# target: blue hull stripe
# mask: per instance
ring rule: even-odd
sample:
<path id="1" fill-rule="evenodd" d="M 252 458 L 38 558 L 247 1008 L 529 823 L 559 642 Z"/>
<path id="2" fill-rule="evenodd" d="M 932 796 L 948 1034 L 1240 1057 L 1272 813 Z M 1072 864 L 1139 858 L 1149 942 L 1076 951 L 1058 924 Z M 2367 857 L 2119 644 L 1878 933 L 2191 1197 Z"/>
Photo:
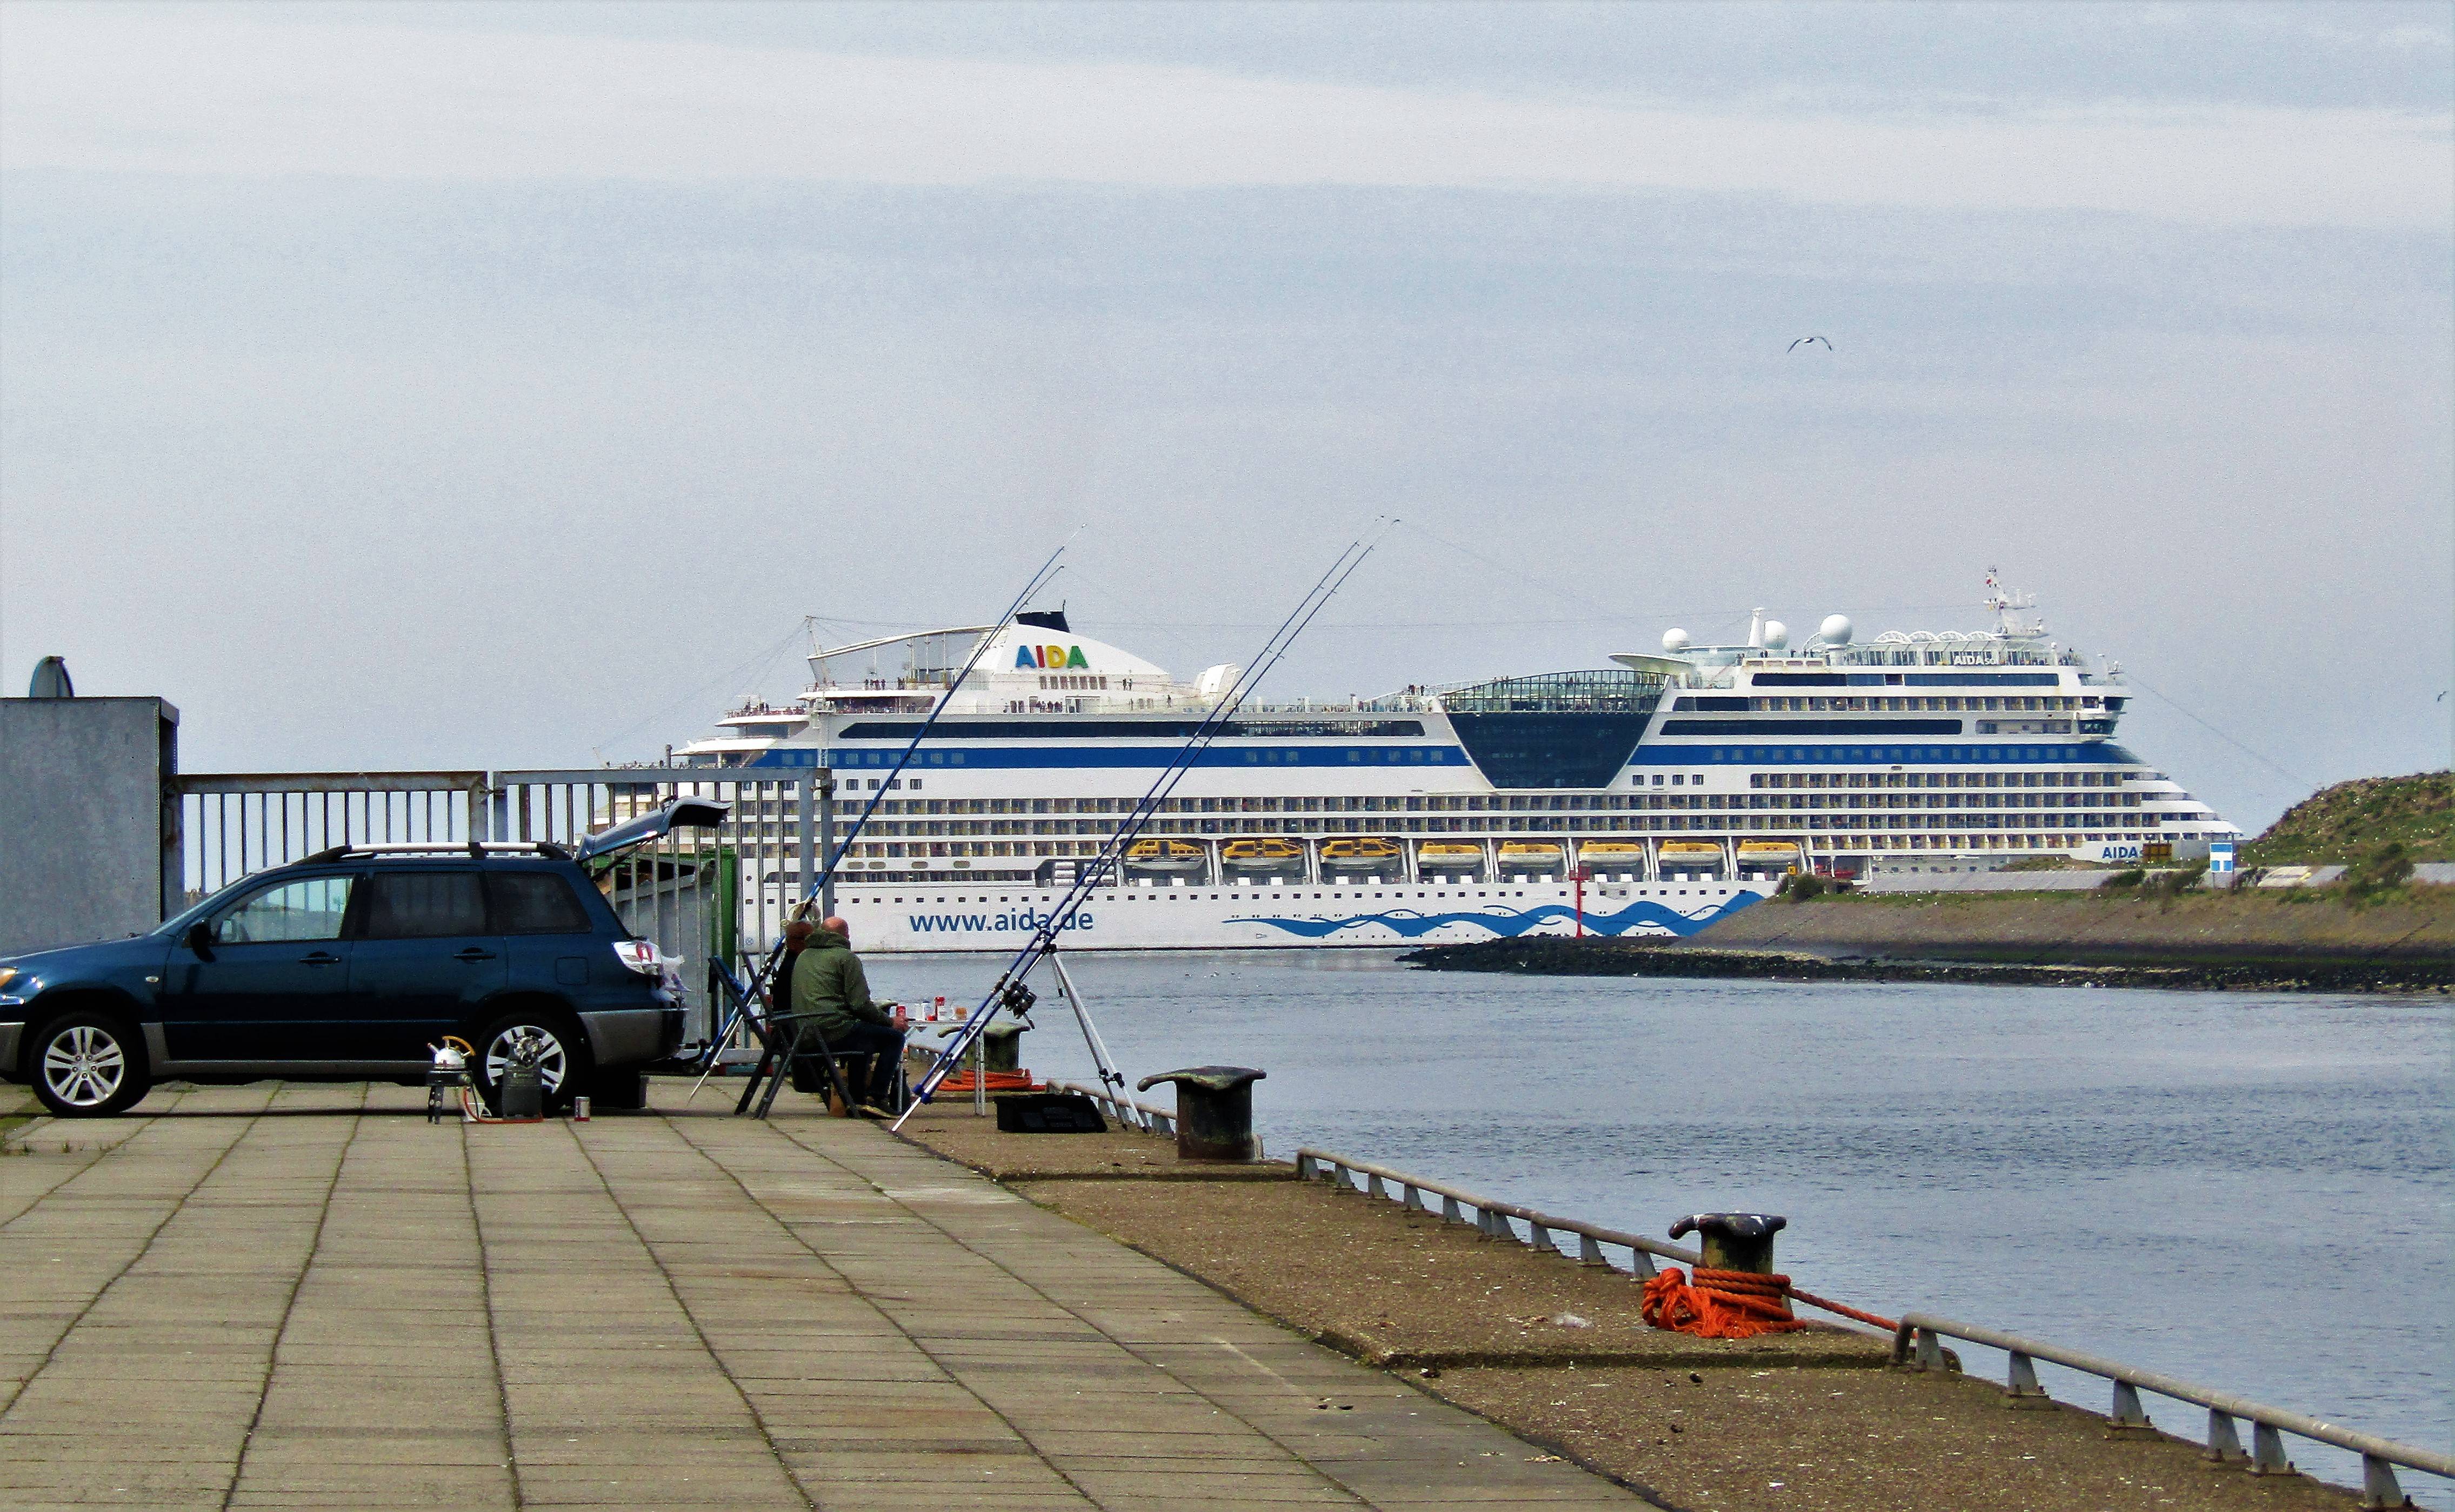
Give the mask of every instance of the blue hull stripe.
<path id="1" fill-rule="evenodd" d="M 2121 746 L 2105 742 L 2006 743 L 1992 742 L 1950 744 L 1912 743 L 1694 745 L 1645 744 L 1630 759 L 1633 766 L 1692 767 L 1701 765 L 1791 765 L 1836 766 L 2035 763 L 2134 765 L 2139 759 Z"/>
<path id="2" fill-rule="evenodd" d="M 1842 767 L 1908 764 L 2013 764 L 2138 765 L 2138 757 L 2120 745 L 2096 741 L 2041 744 L 1975 743 L 1687 745 L 1647 742 L 1629 757 L 1632 767 L 1687 768 L 1723 765 Z M 1293 767 L 1310 770 L 1440 766 L 1464 769 L 1471 766 L 1464 749 L 1454 746 L 1392 745 L 1363 747 L 1342 746 L 1214 747 L 1204 752 L 1197 765 L 1207 770 L 1248 770 Z M 1021 769 L 1158 769 L 1175 760 L 1179 747 L 1155 745 L 1147 747 L 999 748 L 916 752 L 912 765 L 919 768 Z M 759 752 L 745 764 L 751 768 L 808 767 L 819 764 L 816 747 L 779 747 Z M 839 745 L 831 752 L 833 768 L 842 771 L 892 765 L 896 751 Z"/>
<path id="3" fill-rule="evenodd" d="M 1445 926 L 1465 925 L 1483 929 L 1497 937 L 1518 937 L 1555 921 L 1574 924 L 1575 911 L 1568 906 L 1545 904 L 1524 911 L 1422 914 L 1408 910 L 1330 919 L 1261 917 L 1230 917 L 1230 923 L 1253 922 L 1267 924 L 1303 937 L 1323 939 L 1343 931 L 1378 925 L 1408 938 L 1418 938 Z M 1613 913 L 1585 912 L 1584 926 L 1590 933 L 1616 936 L 1651 927 L 1682 937 L 1693 935 L 1732 913 L 1760 900 L 1755 892 L 1739 891 L 1728 899 L 1692 917 L 1648 899 L 1638 899 Z"/>
<path id="4" fill-rule="evenodd" d="M 1202 752 L 1195 765 L 1203 769 L 1263 770 L 1290 767 L 1317 770 L 1398 766 L 1420 767 L 1439 765 L 1463 768 L 1468 764 L 1464 751 L 1454 746 L 1396 745 L 1363 747 L 1340 746 L 1214 746 Z M 1159 769 L 1172 764 L 1180 756 L 1181 744 L 1117 747 L 930 749 L 915 753 L 908 770 L 936 768 L 996 769 Z M 891 766 L 897 751 L 839 745 L 831 751 L 833 770 Z M 817 747 L 789 747 L 762 751 L 748 764 L 754 767 L 808 766 L 815 763 Z"/>

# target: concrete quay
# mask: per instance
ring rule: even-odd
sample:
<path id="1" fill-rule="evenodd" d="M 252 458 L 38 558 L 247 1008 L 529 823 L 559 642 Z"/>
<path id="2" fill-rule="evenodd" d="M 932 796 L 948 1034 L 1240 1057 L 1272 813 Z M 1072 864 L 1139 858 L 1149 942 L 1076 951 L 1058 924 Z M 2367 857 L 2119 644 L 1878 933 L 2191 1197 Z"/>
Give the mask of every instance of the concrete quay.
<path id="1" fill-rule="evenodd" d="M 962 1100 L 924 1110 L 904 1126 L 907 1137 L 998 1177 L 1034 1201 L 1103 1231 L 1327 1343 L 1638 1490 L 1654 1504 L 1694 1512 L 1861 1512 L 1902 1507 L 2297 1512 L 2352 1508 L 2358 1497 L 2303 1476 L 2256 1477 L 2206 1462 L 2198 1443 L 2154 1432 L 2117 1430 L 2080 1404 L 2030 1402 L 2013 1411 L 1997 1384 L 1965 1376 L 1888 1369 L 1890 1338 L 1853 1326 L 1812 1323 L 1808 1330 L 1730 1342 L 1659 1331 L 1639 1317 L 1639 1288 L 1625 1273 L 1481 1238 L 1471 1227 L 1295 1177 L 1289 1164 L 1219 1168 L 1177 1161 L 1170 1143 L 1124 1127 L 1100 1136 L 1003 1136 Z M 1844 1299 L 1881 1309 L 1895 1298 Z M 1203 1169 L 1234 1176 L 1205 1183 Z"/>
<path id="2" fill-rule="evenodd" d="M 0 1167 L 0 1503 L 20 1512 L 65 1507 L 790 1509 L 904 1504 L 1014 1508 L 1618 1506 L 1642 1504 L 1632 1491 L 1235 1302 L 1199 1280 L 867 1123 L 823 1118 L 811 1099 L 789 1098 L 766 1124 L 730 1118 L 731 1090 L 714 1085 L 684 1108 L 686 1083 L 659 1082 L 652 1113 L 534 1126 L 429 1126 L 412 1088 L 279 1085 L 158 1091 L 127 1119 L 24 1126 Z"/>

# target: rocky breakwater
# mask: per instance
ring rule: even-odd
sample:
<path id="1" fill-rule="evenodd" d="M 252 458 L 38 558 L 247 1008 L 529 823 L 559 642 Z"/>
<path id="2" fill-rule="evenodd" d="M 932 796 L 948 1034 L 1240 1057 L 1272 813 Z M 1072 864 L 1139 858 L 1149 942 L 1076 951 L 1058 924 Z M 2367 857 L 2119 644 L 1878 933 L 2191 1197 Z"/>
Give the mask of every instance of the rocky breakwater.
<path id="1" fill-rule="evenodd" d="M 1403 958 L 1426 968 L 1569 975 L 1746 977 L 1790 979 L 1948 980 L 1991 983 L 2407 992 L 2455 991 L 2455 888 L 2416 884 L 2356 897 L 2337 889 L 2252 890 L 2141 896 L 2137 893 L 1830 896 L 1796 902 L 1783 898 L 1737 911 L 1692 937 L 1532 937 L 1429 948 Z"/>

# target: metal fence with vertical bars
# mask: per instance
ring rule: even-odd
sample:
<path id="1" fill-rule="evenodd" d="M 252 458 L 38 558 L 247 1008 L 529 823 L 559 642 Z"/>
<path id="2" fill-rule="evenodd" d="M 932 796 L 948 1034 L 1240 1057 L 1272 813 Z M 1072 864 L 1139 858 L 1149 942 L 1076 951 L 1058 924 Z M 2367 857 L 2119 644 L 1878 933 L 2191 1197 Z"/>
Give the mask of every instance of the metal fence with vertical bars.
<path id="1" fill-rule="evenodd" d="M 681 975 L 692 1014 L 686 1039 L 713 1034 L 718 1019 L 700 965 L 711 955 L 734 969 L 766 950 L 782 929 L 785 898 L 799 897 L 833 839 L 830 774 L 811 768 L 769 772 L 656 766 L 499 771 L 473 770 L 359 773 L 182 774 L 172 779 L 179 803 L 175 865 L 192 900 L 246 877 L 340 845 L 529 841 L 574 847 L 588 835 L 684 796 L 729 803 L 728 819 L 716 829 L 681 830 L 624 854 L 599 882 L 631 930 L 685 962 Z"/>

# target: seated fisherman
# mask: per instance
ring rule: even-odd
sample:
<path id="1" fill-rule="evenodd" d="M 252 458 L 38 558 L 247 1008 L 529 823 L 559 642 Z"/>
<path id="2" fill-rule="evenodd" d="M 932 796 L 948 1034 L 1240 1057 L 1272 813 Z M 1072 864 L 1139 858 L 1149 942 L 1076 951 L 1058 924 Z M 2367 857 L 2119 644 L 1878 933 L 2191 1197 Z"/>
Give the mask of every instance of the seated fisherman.
<path id="1" fill-rule="evenodd" d="M 895 1085 L 904 1040 L 887 1008 L 873 1001 L 862 962 L 850 947 L 848 923 L 840 917 L 829 917 L 808 937 L 794 965 L 790 997 L 793 1013 L 822 1035 L 828 1047 L 840 1055 L 867 1054 L 872 1057 L 867 1087 L 853 1089 L 868 1104 L 884 1108 Z"/>

